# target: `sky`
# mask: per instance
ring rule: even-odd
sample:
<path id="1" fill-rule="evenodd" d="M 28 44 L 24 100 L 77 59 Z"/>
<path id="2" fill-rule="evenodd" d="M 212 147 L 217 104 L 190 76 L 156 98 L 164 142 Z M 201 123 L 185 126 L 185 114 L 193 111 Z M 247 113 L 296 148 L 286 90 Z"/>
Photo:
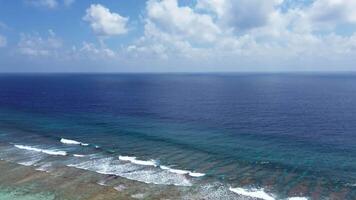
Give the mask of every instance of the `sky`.
<path id="1" fill-rule="evenodd" d="M 95 0 L 0 0 L 0 72 L 236 72 L 323 71 L 356 71 L 356 0 L 350 0 Z"/>

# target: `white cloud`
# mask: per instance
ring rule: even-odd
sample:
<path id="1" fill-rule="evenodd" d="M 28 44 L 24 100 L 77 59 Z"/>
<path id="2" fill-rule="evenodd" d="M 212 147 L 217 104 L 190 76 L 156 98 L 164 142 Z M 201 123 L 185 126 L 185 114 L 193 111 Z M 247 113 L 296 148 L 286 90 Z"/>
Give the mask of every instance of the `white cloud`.
<path id="1" fill-rule="evenodd" d="M 53 30 L 49 29 L 47 34 L 32 33 L 28 34 L 21 34 L 20 39 L 17 45 L 17 55 L 22 55 L 19 57 L 27 60 L 25 61 L 47 62 L 66 63 L 70 65 L 70 62 L 77 63 L 83 62 L 87 63 L 91 61 L 101 61 L 99 62 L 113 61 L 117 59 L 118 55 L 117 51 L 114 51 L 102 45 L 97 46 L 95 43 L 84 42 L 80 45 L 66 46 Z"/>
<path id="2" fill-rule="evenodd" d="M 204 55 L 206 54 L 205 50 L 215 45 L 224 33 L 214 21 L 213 17 L 205 13 L 199 13 L 193 8 L 186 6 L 179 6 L 177 0 L 149 0 L 146 4 L 146 14 L 144 22 L 144 35 L 132 44 L 128 46 L 123 53 L 128 57 L 135 57 L 146 58 L 151 60 L 156 58 L 160 60 L 167 60 L 172 59 L 172 56 L 178 59 L 183 58 L 202 57 L 199 55 Z"/>
<path id="3" fill-rule="evenodd" d="M 57 7 L 58 5 L 58 4 L 57 0 L 26 0 L 26 2 L 34 6 L 38 7 L 42 7 L 52 9 Z"/>
<path id="4" fill-rule="evenodd" d="M 172 66 L 172 69 L 186 71 L 193 69 L 203 70 L 208 69 L 220 71 L 249 70 L 266 70 L 270 69 L 285 70 L 305 70 L 312 69 L 317 70 L 327 66 L 351 68 L 356 61 L 356 33 L 338 35 L 335 29 L 340 24 L 352 24 L 356 23 L 355 15 L 356 11 L 355 1 L 335 0 L 316 0 L 307 4 L 302 0 L 297 1 L 289 0 L 233 0 L 197 0 L 195 5 L 183 6 L 176 0 L 148 0 L 143 16 L 144 32 L 139 38 L 135 38 L 133 42 L 116 49 L 110 49 L 103 43 L 96 44 L 85 42 L 81 45 L 71 49 L 63 48 L 62 44 L 53 31 L 49 31 L 48 37 L 41 37 L 35 34 L 22 36 L 18 46 L 22 54 L 32 56 L 51 56 L 64 57 L 82 62 L 94 61 L 110 63 L 117 65 L 127 64 L 134 67 Z M 93 4 L 86 10 L 86 14 L 82 19 L 88 22 L 93 30 L 99 38 L 127 33 L 128 18 L 123 17 L 118 14 L 99 4 Z M 325 24 L 330 26 L 325 28 Z"/>
<path id="5" fill-rule="evenodd" d="M 147 15 L 145 19 L 144 36 L 139 39 L 135 44 L 128 47 L 127 51 L 135 55 L 143 57 L 151 57 L 155 56 L 166 60 L 172 57 L 187 59 L 204 59 L 220 55 L 224 56 L 225 53 L 231 54 L 232 51 L 241 54 L 245 54 L 249 51 L 246 48 L 250 46 L 255 46 L 254 38 L 247 34 L 236 37 L 233 32 L 234 27 L 227 27 L 227 25 L 220 23 L 220 19 L 217 15 L 223 14 L 225 8 L 221 1 L 204 1 L 198 2 L 196 6 L 192 7 L 184 6 L 179 6 L 177 0 L 151 0 L 147 2 L 146 9 Z M 209 11 L 214 12 L 216 16 L 211 13 L 201 11 Z M 217 10 L 210 11 L 214 8 Z M 241 49 L 245 49 L 244 53 Z"/>
<path id="6" fill-rule="evenodd" d="M 117 13 L 112 12 L 107 8 L 99 4 L 92 4 L 86 11 L 86 15 L 82 19 L 88 22 L 89 22 L 91 27 L 96 34 L 100 36 L 108 36 L 126 34 L 128 31 L 127 27 L 127 23 L 129 19 L 125 17 L 123 17 Z"/>
<path id="7" fill-rule="evenodd" d="M 271 15 L 274 11 L 276 6 L 283 2 L 280 0 L 232 0 L 198 0 L 197 7 L 198 9 L 210 11 L 214 13 L 218 19 L 220 23 L 226 26 L 231 27 L 237 30 L 244 30 L 262 26 L 267 23 Z"/>
<path id="8" fill-rule="evenodd" d="M 42 37 L 38 34 L 21 34 L 19 43 L 18 44 L 18 49 L 19 53 L 26 56 L 35 57 L 53 57 L 57 56 L 60 52 L 62 45 L 62 41 L 58 38 L 57 38 L 52 30 L 49 30 L 48 36 L 46 37 Z"/>
<path id="9" fill-rule="evenodd" d="M 7 44 L 7 40 L 5 36 L 0 35 L 0 47 L 5 47 Z"/>
<path id="10" fill-rule="evenodd" d="M 312 20 L 319 22 L 324 22 L 328 23 L 332 22 L 337 23 L 356 23 L 356 1 L 352 0 L 316 0 L 312 5 L 310 9 L 307 11 Z"/>
<path id="11" fill-rule="evenodd" d="M 322 35 L 314 33 L 318 22 L 310 16 L 311 10 L 318 8 L 320 12 L 329 13 L 328 9 L 319 7 L 321 2 L 328 6 L 327 0 L 317 0 L 309 5 L 304 2 L 295 3 L 287 9 L 283 7 L 285 2 L 291 5 L 290 1 L 274 0 L 268 0 L 261 2 L 257 0 L 198 0 L 196 5 L 190 7 L 180 6 L 176 0 L 151 0 L 147 2 L 145 20 L 144 35 L 133 44 L 128 46 L 125 52 L 127 56 L 140 57 L 140 62 L 149 63 L 155 59 L 159 60 L 163 63 L 177 64 L 185 61 L 191 65 L 218 66 L 230 67 L 237 71 L 240 67 L 272 66 L 277 67 L 297 65 L 302 63 L 302 68 L 315 67 L 339 63 L 349 64 L 356 55 L 356 34 L 349 36 L 339 36 L 330 29 Z M 340 17 L 337 23 L 346 22 L 352 22 L 354 12 L 346 12 L 348 17 Z M 350 6 L 346 1 L 334 0 Z"/>
<path id="12" fill-rule="evenodd" d="M 108 48 L 103 47 L 99 48 L 94 45 L 93 43 L 83 42 L 82 46 L 81 47 L 77 53 L 79 53 L 81 57 L 82 56 L 84 55 L 86 57 L 90 59 L 105 58 L 113 58 L 118 54 L 112 50 Z"/>
<path id="13" fill-rule="evenodd" d="M 206 14 L 200 14 L 196 12 L 190 7 L 179 7 L 177 0 L 167 0 L 163 1 L 155 0 L 151 0 L 147 2 L 147 22 L 146 31 L 149 31 L 153 28 L 148 26 L 155 26 L 155 28 L 159 29 L 163 32 L 191 40 L 197 41 L 210 42 L 215 41 L 217 37 L 221 32 L 220 28 L 214 23 L 212 17 Z"/>

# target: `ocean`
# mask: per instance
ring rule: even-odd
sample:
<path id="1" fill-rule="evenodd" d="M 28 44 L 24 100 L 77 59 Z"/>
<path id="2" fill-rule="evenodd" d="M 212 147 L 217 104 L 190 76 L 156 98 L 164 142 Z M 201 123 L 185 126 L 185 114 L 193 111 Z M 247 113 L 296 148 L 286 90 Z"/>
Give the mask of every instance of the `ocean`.
<path id="1" fill-rule="evenodd" d="M 116 176 L 150 185 L 171 186 L 188 190 L 192 188 L 201 192 L 201 199 L 233 199 L 243 196 L 268 200 L 277 199 L 356 199 L 356 73 L 278 73 L 272 74 L 244 73 L 187 74 L 0 74 L 0 159 L 6 161 L 32 167 L 42 171 L 49 171 L 64 167 L 80 169 L 104 175 Z"/>

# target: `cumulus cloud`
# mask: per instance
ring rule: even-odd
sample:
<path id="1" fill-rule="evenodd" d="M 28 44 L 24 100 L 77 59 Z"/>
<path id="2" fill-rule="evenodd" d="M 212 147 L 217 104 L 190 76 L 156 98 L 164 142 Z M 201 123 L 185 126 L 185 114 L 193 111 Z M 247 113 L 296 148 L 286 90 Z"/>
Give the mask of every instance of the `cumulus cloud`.
<path id="1" fill-rule="evenodd" d="M 173 54 L 175 58 L 184 57 L 193 57 L 197 54 L 204 54 L 204 48 L 208 48 L 215 45 L 216 42 L 221 38 L 224 33 L 216 23 L 211 15 L 197 12 L 194 8 L 186 6 L 180 6 L 177 0 L 149 0 L 146 4 L 146 13 L 144 21 L 144 35 L 126 48 L 126 56 L 143 57 L 150 59 L 155 58 L 169 60 Z"/>
<path id="2" fill-rule="evenodd" d="M 262 2 L 258 0 L 198 0 L 195 6 L 181 6 L 177 0 L 149 0 L 146 5 L 144 35 L 126 48 L 127 57 L 133 56 L 150 61 L 154 57 L 164 62 L 170 60 L 172 64 L 186 59 L 186 63 L 201 65 L 230 66 L 237 68 L 243 66 L 288 66 L 303 63 L 303 67 L 315 65 L 315 61 L 324 66 L 333 63 L 352 63 L 353 58 L 356 54 L 355 34 L 348 36 L 339 36 L 329 29 L 325 34 L 314 34 L 319 22 L 329 18 L 315 16 L 331 15 L 328 7 L 339 10 L 338 6 L 330 6 L 331 1 L 341 5 L 345 12 L 337 13 L 337 23 L 348 22 L 353 23 L 353 12 L 344 9 L 351 6 L 351 1 L 333 0 L 317 0 L 309 4 L 300 1 L 299 3 L 279 0 L 266 0 Z"/>
<path id="3" fill-rule="evenodd" d="M 173 34 L 177 36 L 183 37 L 187 39 L 192 39 L 196 41 L 202 40 L 203 41 L 208 41 L 208 42 L 216 40 L 216 38 L 221 32 L 220 28 L 214 23 L 212 17 L 206 14 L 200 14 L 196 12 L 190 7 L 179 7 L 177 0 L 167 0 L 163 1 L 155 0 L 150 0 L 147 4 L 147 24 L 146 31 L 152 30 L 153 28 L 148 26 L 155 26 L 159 29 L 167 33 Z"/>
<path id="4" fill-rule="evenodd" d="M 65 50 L 61 42 L 53 32 L 49 32 L 47 38 L 36 34 L 22 35 L 18 47 L 23 55 L 42 57 L 52 55 L 58 55 L 77 60 L 96 61 L 107 61 L 118 65 L 124 62 L 135 67 L 171 66 L 177 70 L 188 71 L 192 68 L 203 70 L 211 69 L 219 71 L 226 70 L 230 71 L 239 70 L 266 70 L 270 68 L 280 70 L 295 70 L 322 69 L 328 66 L 351 68 L 356 61 L 356 33 L 338 34 L 336 28 L 343 24 L 353 25 L 356 21 L 355 17 L 356 9 L 355 1 L 337 0 L 316 0 L 312 1 L 298 0 L 198 0 L 188 5 L 182 4 L 177 0 L 148 0 L 144 11 L 141 17 L 143 26 L 143 34 L 117 48 L 111 49 L 102 43 L 97 44 L 84 41 L 80 46 L 73 46 L 71 50 Z M 93 4 L 87 9 L 83 20 L 88 22 L 96 35 L 100 38 L 116 35 L 126 34 L 128 30 L 127 25 L 129 19 L 118 14 L 99 4 Z"/>
<path id="5" fill-rule="evenodd" d="M 82 46 L 79 49 L 79 50 L 75 52 L 81 56 L 84 56 L 90 59 L 105 58 L 114 58 L 117 54 L 117 53 L 110 49 L 105 47 L 98 47 L 94 44 L 93 43 L 83 42 Z"/>
<path id="6" fill-rule="evenodd" d="M 102 36 L 109 36 L 126 34 L 128 32 L 127 25 L 129 19 L 120 15 L 120 14 L 112 12 L 107 8 L 102 5 L 98 4 L 92 4 L 86 11 L 86 15 L 82 19 L 88 22 L 89 22 L 92 29 L 97 35 Z"/>
<path id="7" fill-rule="evenodd" d="M 48 30 L 48 35 L 47 37 L 43 37 L 36 33 L 37 34 L 21 34 L 20 36 L 20 40 L 18 44 L 18 49 L 19 53 L 26 56 L 35 57 L 55 57 L 59 53 L 62 46 L 62 42 L 55 34 L 52 30 Z"/>
<path id="8" fill-rule="evenodd" d="M 308 14 L 313 21 L 331 23 L 329 22 L 338 23 L 356 23 L 356 1 L 350 0 L 316 0 L 312 5 L 307 11 Z"/>
<path id="9" fill-rule="evenodd" d="M 231 27 L 237 30 L 244 30 L 262 26 L 267 23 L 271 15 L 274 11 L 276 6 L 277 6 L 283 2 L 282 0 L 226 0 L 198 0 L 197 7 L 198 9 L 211 11 L 215 14 L 218 19 L 220 23 L 226 26 Z"/>
<path id="10" fill-rule="evenodd" d="M 136 54 L 147 54 L 149 56 L 156 55 L 162 58 L 168 59 L 172 55 L 180 57 L 200 59 L 224 54 L 224 52 L 232 53 L 231 51 L 242 53 L 241 49 L 250 46 L 254 46 L 255 42 L 249 34 L 243 35 L 237 37 L 232 30 L 236 28 L 237 24 L 222 23 L 221 21 L 225 19 L 225 14 L 230 7 L 228 6 L 234 1 L 214 0 L 198 1 L 196 5 L 192 7 L 184 6 L 180 6 L 177 0 L 149 0 L 146 5 L 146 11 L 147 15 L 145 19 L 144 36 L 139 39 L 134 45 L 131 45 L 126 49 L 130 52 Z M 237 29 L 243 29 L 247 28 L 244 24 Z M 252 12 L 252 8 L 249 10 Z"/>

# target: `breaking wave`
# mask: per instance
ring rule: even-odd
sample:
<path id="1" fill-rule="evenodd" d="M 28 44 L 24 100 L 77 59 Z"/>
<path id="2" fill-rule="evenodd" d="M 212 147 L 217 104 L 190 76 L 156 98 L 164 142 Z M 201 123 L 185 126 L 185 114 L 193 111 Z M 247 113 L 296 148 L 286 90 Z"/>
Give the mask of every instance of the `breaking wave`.
<path id="1" fill-rule="evenodd" d="M 68 139 L 62 138 L 61 138 L 60 142 L 64 144 L 73 145 L 78 145 L 87 146 L 90 144 L 80 142 L 78 141 Z"/>
<path id="2" fill-rule="evenodd" d="M 51 155 L 60 156 L 66 156 L 67 154 L 67 152 L 65 151 L 54 150 L 46 149 L 42 149 L 29 146 L 21 145 L 15 145 L 13 146 L 19 149 L 31 151 L 39 152 Z"/>
<path id="3" fill-rule="evenodd" d="M 237 194 L 244 196 L 252 197 L 253 198 L 257 198 L 265 200 L 275 200 L 275 198 L 269 194 L 267 193 L 262 189 L 253 189 L 235 188 L 231 188 L 230 186 L 229 190 Z"/>

